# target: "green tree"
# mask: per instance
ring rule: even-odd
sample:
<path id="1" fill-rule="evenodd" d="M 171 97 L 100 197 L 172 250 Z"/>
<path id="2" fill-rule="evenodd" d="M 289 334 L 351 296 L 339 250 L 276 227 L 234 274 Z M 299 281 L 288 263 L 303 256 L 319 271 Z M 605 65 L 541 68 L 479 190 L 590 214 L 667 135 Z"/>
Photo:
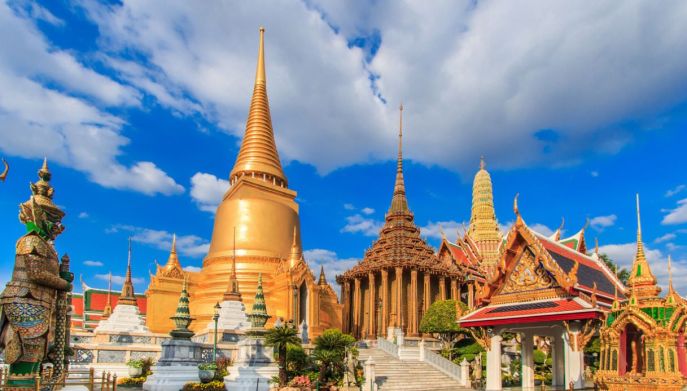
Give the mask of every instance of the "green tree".
<path id="1" fill-rule="evenodd" d="M 319 379 L 320 383 L 325 382 L 328 377 L 337 380 L 342 376 L 345 369 L 345 360 L 348 350 L 354 346 L 355 342 L 355 338 L 350 335 L 342 333 L 340 329 L 327 329 L 319 336 L 314 340 L 315 348 L 313 354 L 313 358 L 317 361 L 319 369 Z"/>
<path id="2" fill-rule="evenodd" d="M 614 272 L 620 281 L 625 285 L 627 285 L 628 278 L 630 277 L 630 271 L 624 268 L 619 268 L 617 264 L 612 260 L 610 258 L 607 254 L 603 253 L 599 254 L 600 259 L 604 262 L 609 269 Z"/>
<path id="3" fill-rule="evenodd" d="M 459 305 L 462 312 L 467 310 L 467 306 L 461 302 L 454 300 L 435 301 L 429 308 L 422 318 L 420 325 L 420 331 L 423 333 L 428 333 L 432 334 L 442 342 L 444 351 L 449 351 L 456 339 L 461 334 L 465 334 L 465 330 L 459 327 L 457 320 L 458 317 L 456 309 Z"/>
<path id="4" fill-rule="evenodd" d="M 267 331 L 265 335 L 266 344 L 273 347 L 279 362 L 279 378 L 280 386 L 284 386 L 288 383 L 287 374 L 287 349 L 289 345 L 300 346 L 301 342 L 296 328 L 288 325 L 275 327 Z"/>

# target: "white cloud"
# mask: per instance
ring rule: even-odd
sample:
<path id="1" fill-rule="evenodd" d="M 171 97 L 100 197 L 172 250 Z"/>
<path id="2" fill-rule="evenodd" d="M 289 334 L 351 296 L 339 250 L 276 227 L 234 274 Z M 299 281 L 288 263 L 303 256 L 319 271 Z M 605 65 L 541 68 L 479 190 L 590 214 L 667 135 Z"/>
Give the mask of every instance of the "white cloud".
<path id="1" fill-rule="evenodd" d="M 199 272 L 201 271 L 201 267 L 193 266 L 190 265 L 183 268 L 184 271 L 193 272 Z"/>
<path id="2" fill-rule="evenodd" d="M 218 206 L 227 190 L 229 189 L 229 181 L 217 178 L 217 177 L 211 174 L 197 172 L 191 179 L 191 189 L 190 194 L 192 198 L 201 210 L 213 213 L 215 213 Z"/>
<path id="3" fill-rule="evenodd" d="M 364 217 L 359 214 L 354 214 L 354 215 L 346 217 L 346 224 L 341 230 L 341 232 L 356 233 L 360 232 L 367 236 L 377 236 L 384 223 L 382 221 L 378 221 L 371 218 Z"/>
<path id="4" fill-rule="evenodd" d="M 138 106 L 141 96 L 136 90 L 100 74 L 85 66 L 71 53 L 50 46 L 35 26 L 33 17 L 55 24 L 60 21 L 40 6 L 18 7 L 16 13 L 4 2 L 0 6 L 0 35 L 8 37 L 0 47 L 0 112 L 0 137 L 3 141 L 0 150 L 9 154 L 30 158 L 41 158 L 46 155 L 50 161 L 84 172 L 90 180 L 105 187 L 132 190 L 151 195 L 159 193 L 167 195 L 182 192 L 183 188 L 152 162 L 133 162 L 129 168 L 117 161 L 122 149 L 130 140 L 120 134 L 125 123 L 122 119 L 107 112 L 104 108 Z"/>
<path id="5" fill-rule="evenodd" d="M 113 285 L 122 285 L 126 280 L 126 276 L 113 275 L 111 276 L 112 280 Z M 111 275 L 107 274 L 96 274 L 95 277 L 97 279 L 108 281 Z M 135 284 L 140 284 L 144 282 L 144 278 L 134 277 L 132 277 L 132 283 Z"/>
<path id="6" fill-rule="evenodd" d="M 333 251 L 325 249 L 312 249 L 304 251 L 304 257 L 317 277 L 319 277 L 319 266 L 323 264 L 327 280 L 338 293 L 337 285 L 335 281 L 335 276 L 340 275 L 360 261 L 360 259 L 354 258 L 346 258 L 340 259 L 337 254 Z"/>
<path id="7" fill-rule="evenodd" d="M 677 206 L 675 209 L 669 210 L 667 215 L 664 216 L 662 223 L 664 225 L 681 224 L 687 222 L 687 198 L 677 201 Z"/>
<path id="8" fill-rule="evenodd" d="M 681 192 L 687 188 L 687 185 L 681 184 L 672 189 L 670 189 L 665 193 L 665 197 L 671 197 Z"/>
<path id="9" fill-rule="evenodd" d="M 369 207 L 366 207 L 361 209 L 361 212 L 366 215 L 370 215 L 374 213 L 375 211 L 374 209 Z"/>
<path id="10" fill-rule="evenodd" d="M 553 234 L 556 230 L 552 229 L 545 225 L 540 223 L 535 223 L 533 224 L 528 224 L 528 227 L 536 232 L 537 232 L 545 236 L 549 236 Z"/>
<path id="11" fill-rule="evenodd" d="M 81 212 L 78 214 L 78 218 L 83 219 L 85 219 L 89 217 L 89 214 L 86 212 Z"/>
<path id="12" fill-rule="evenodd" d="M 676 238 L 676 234 L 674 233 L 667 233 L 654 240 L 655 243 L 660 243 L 672 240 Z"/>
<path id="13" fill-rule="evenodd" d="M 449 221 L 443 221 L 433 222 L 429 221 L 425 226 L 421 227 L 421 233 L 428 238 L 441 239 L 442 235 L 441 234 L 442 232 L 447 235 L 447 238 L 451 238 L 453 241 L 453 237 L 458 235 L 457 232 L 463 233 L 463 228 L 467 228 L 467 224 L 464 222 L 458 222 L 451 220 Z"/>
<path id="14" fill-rule="evenodd" d="M 597 171 L 591 171 L 590 174 L 592 177 L 597 177 L 599 176 L 599 172 Z"/>
<path id="15" fill-rule="evenodd" d="M 168 251 L 171 249 L 173 233 L 163 230 L 158 230 L 128 225 L 114 225 L 105 231 L 109 233 L 122 232 L 130 233 L 132 241 L 145 244 L 158 249 Z M 183 255 L 191 257 L 197 257 L 204 256 L 209 251 L 209 242 L 199 236 L 193 235 L 177 235 L 176 242 L 177 252 Z"/>
<path id="16" fill-rule="evenodd" d="M 354 205 L 349 203 L 345 203 L 347 204 L 343 204 L 345 205 L 343 206 L 345 210 L 354 210 L 356 209 Z"/>
<path id="17" fill-rule="evenodd" d="M 104 265 L 103 262 L 94 260 L 86 260 L 82 262 L 84 265 L 94 267 L 99 267 Z"/>
<path id="18" fill-rule="evenodd" d="M 614 214 L 611 215 L 599 216 L 595 217 L 590 220 L 590 225 L 595 229 L 599 231 L 614 225 L 618 217 Z"/>

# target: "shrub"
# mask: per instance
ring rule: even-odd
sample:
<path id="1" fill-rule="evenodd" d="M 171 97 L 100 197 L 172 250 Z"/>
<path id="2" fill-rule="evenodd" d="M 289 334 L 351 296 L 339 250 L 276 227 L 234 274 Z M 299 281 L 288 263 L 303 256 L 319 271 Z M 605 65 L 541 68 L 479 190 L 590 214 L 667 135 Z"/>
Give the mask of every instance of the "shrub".
<path id="1" fill-rule="evenodd" d="M 216 380 L 208 383 L 204 383 L 190 382 L 185 384 L 182 391 L 226 391 L 224 383 L 221 381 L 216 381 Z"/>
<path id="2" fill-rule="evenodd" d="M 145 363 L 144 360 L 145 359 L 132 359 L 127 362 L 127 366 L 134 368 L 143 368 Z"/>
<path id="3" fill-rule="evenodd" d="M 146 376 L 140 376 L 142 377 L 128 378 L 122 378 L 118 379 L 117 384 L 123 387 L 141 387 L 146 380 Z"/>
<path id="4" fill-rule="evenodd" d="M 223 381 L 224 377 L 228 375 L 228 371 L 227 369 L 232 363 L 230 358 L 226 357 L 218 357 L 215 363 L 217 368 L 215 374 L 214 381 Z"/>
<path id="5" fill-rule="evenodd" d="M 297 376 L 292 379 L 289 383 L 289 386 L 294 387 L 304 388 L 308 388 L 308 390 L 311 386 L 311 381 L 309 377 L 305 375 L 300 375 L 302 376 Z"/>
<path id="6" fill-rule="evenodd" d="M 213 370 L 211 371 L 217 370 L 217 366 L 216 363 L 212 362 L 208 363 L 200 363 L 197 367 L 201 370 Z"/>
<path id="7" fill-rule="evenodd" d="M 142 360 L 143 362 L 142 370 L 143 376 L 147 376 L 151 374 L 152 374 L 151 368 L 155 365 L 155 360 L 151 357 L 147 357 Z"/>

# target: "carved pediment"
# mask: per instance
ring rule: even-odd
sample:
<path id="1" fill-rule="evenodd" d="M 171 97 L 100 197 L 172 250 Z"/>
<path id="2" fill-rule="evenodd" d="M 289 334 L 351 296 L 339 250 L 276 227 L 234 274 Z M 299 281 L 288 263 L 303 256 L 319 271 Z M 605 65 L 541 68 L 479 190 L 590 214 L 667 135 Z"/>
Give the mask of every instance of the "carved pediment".
<path id="1" fill-rule="evenodd" d="M 528 247 L 522 253 L 520 258 L 505 279 L 504 284 L 498 293 L 499 294 L 521 293 L 525 291 L 530 291 L 554 288 L 558 287 L 558 285 L 551 275 L 546 271 L 533 252 Z"/>

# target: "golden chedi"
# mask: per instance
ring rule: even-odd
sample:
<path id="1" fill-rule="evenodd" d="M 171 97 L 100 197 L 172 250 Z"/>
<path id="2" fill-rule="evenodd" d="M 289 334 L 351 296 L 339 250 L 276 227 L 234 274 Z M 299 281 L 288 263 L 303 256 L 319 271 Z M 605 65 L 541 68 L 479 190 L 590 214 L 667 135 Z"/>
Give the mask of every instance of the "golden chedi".
<path id="1" fill-rule="evenodd" d="M 330 327 L 340 327 L 341 309 L 333 290 L 327 283 L 319 283 L 303 258 L 302 253 L 298 204 L 294 201 L 297 193 L 287 187 L 288 182 L 281 165 L 275 142 L 267 95 L 264 50 L 264 29 L 261 27 L 258 58 L 254 89 L 242 144 L 230 176 L 230 186 L 217 209 L 210 247 L 200 272 L 182 272 L 189 275 L 190 307 L 192 316 L 197 319 L 191 327 L 195 330 L 205 329 L 212 317 L 215 304 L 222 301 L 225 293 L 231 291 L 230 280 L 234 256 L 239 289 L 246 307 L 251 307 L 256 291 L 258 276 L 262 274 L 266 303 L 272 323 L 280 318 L 306 324 L 311 337 Z M 148 296 L 152 303 L 147 319 L 152 331 L 168 332 L 168 315 L 153 308 L 153 302 L 167 302 L 154 296 L 172 296 L 166 293 L 176 285 L 176 297 L 180 291 L 181 279 L 177 278 L 173 284 L 164 276 L 169 264 L 153 275 Z"/>

